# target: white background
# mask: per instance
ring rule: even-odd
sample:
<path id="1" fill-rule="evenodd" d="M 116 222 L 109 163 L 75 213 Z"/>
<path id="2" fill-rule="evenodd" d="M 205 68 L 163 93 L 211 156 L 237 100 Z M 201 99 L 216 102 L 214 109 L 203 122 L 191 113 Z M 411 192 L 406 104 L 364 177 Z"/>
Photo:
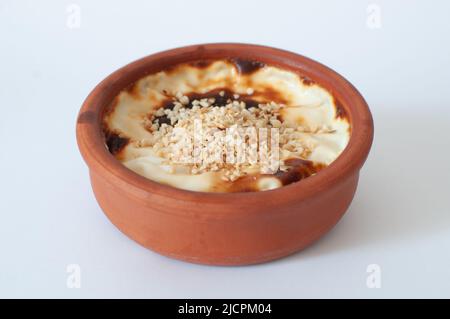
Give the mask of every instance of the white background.
<path id="1" fill-rule="evenodd" d="M 81 10 L 81 23 L 79 29 L 67 24 L 69 1 L 23 1 L 1 0 L 0 8 L 0 297 L 176 297 L 180 298 L 197 297 L 369 297 L 450 297 L 450 5 L 448 1 L 374 1 L 381 10 L 381 28 L 371 29 L 367 23 L 369 1 L 260 1 L 74 1 Z M 190 264 L 165 258 L 139 246 L 120 233 L 101 212 L 91 192 L 87 169 L 78 152 L 75 137 L 76 115 L 85 97 L 98 82 L 117 68 L 140 57 L 169 48 L 198 43 L 227 41 L 265 44 L 304 54 L 333 68 L 352 82 L 366 98 L 373 113 L 376 132 L 372 151 L 363 169 L 357 194 L 348 212 L 332 232 L 302 252 L 281 260 L 261 265 L 244 267 L 215 267 Z M 81 266 L 81 289 L 69 289 L 66 285 L 68 263 Z M 381 289 L 369 289 L 366 284 L 368 264 L 378 264 L 381 268 Z"/>

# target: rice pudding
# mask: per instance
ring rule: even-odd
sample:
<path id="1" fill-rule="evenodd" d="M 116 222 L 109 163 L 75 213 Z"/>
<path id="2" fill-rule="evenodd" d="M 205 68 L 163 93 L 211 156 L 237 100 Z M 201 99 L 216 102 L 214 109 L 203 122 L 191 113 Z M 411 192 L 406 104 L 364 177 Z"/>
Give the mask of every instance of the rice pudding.
<path id="1" fill-rule="evenodd" d="M 351 127 L 345 110 L 332 94 L 310 79 L 296 73 L 256 61 L 237 59 L 198 61 L 176 65 L 154 74 L 147 75 L 122 91 L 106 109 L 103 118 L 103 128 L 107 150 L 129 169 L 151 180 L 185 190 L 208 192 L 235 192 L 262 191 L 281 187 L 301 180 L 315 174 L 333 162 L 345 148 L 349 140 Z"/>

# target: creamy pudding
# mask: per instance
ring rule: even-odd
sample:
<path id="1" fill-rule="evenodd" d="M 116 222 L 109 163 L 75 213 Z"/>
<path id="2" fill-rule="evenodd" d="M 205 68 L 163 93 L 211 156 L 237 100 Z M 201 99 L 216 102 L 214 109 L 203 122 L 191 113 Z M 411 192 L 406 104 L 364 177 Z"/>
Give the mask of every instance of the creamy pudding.
<path id="1" fill-rule="evenodd" d="M 332 94 L 310 79 L 296 73 L 259 62 L 237 59 L 201 61 L 176 65 L 163 71 L 145 76 L 119 94 L 105 112 L 103 119 L 103 127 L 107 149 L 126 167 L 151 180 L 178 188 L 194 191 L 211 192 L 237 192 L 269 190 L 296 182 L 315 174 L 333 162 L 345 148 L 350 138 L 350 123 L 344 109 Z"/>

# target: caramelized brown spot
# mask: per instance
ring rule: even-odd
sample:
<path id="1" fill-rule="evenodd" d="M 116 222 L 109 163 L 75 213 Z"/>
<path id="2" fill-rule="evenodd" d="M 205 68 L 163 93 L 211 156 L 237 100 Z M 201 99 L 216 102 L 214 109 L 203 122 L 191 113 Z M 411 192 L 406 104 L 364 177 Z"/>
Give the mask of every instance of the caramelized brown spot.
<path id="1" fill-rule="evenodd" d="M 263 63 L 258 61 L 245 59 L 238 58 L 234 58 L 230 60 L 235 66 L 240 74 L 250 74 L 264 67 L 266 65 Z"/>
<path id="2" fill-rule="evenodd" d="M 169 100 L 164 101 L 162 105 L 164 106 L 161 106 L 165 109 L 173 110 L 171 109 L 173 109 L 175 105 L 173 100 L 171 99 Z"/>
<path id="3" fill-rule="evenodd" d="M 302 83 L 307 86 L 311 86 L 312 85 L 316 83 L 310 78 L 306 76 L 301 76 Z"/>
<path id="4" fill-rule="evenodd" d="M 244 101 L 246 106 L 245 105 L 246 109 L 249 109 L 253 107 L 256 108 L 262 103 L 255 100 L 247 98 L 244 98 L 243 101 Z"/>
<path id="5" fill-rule="evenodd" d="M 154 123 L 158 122 L 160 125 L 163 124 L 171 125 L 171 121 L 165 113 L 164 115 L 158 116 L 156 116 L 152 118 L 150 116 L 150 120 Z M 162 108 L 171 110 L 173 109 L 175 105 L 173 99 L 168 99 L 162 103 Z"/>
<path id="6" fill-rule="evenodd" d="M 122 151 L 125 146 L 129 143 L 129 139 L 124 137 L 122 137 L 118 134 L 113 132 L 106 132 L 106 142 L 108 149 L 111 154 L 116 155 Z"/>
<path id="7" fill-rule="evenodd" d="M 132 83 L 123 90 L 125 91 L 134 98 L 139 99 L 141 97 L 139 92 L 138 85 L 136 83 Z"/>
<path id="8" fill-rule="evenodd" d="M 259 89 L 254 95 L 260 96 L 264 101 L 271 102 L 271 101 L 275 102 L 279 104 L 287 104 L 288 101 L 286 99 L 280 91 L 278 91 L 271 87 L 267 86 L 268 87 L 264 87 L 261 91 Z"/>
<path id="9" fill-rule="evenodd" d="M 171 125 L 171 121 L 165 113 L 164 115 L 160 116 L 156 116 L 153 121 L 156 122 L 157 120 L 160 125 L 163 124 Z"/>
<path id="10" fill-rule="evenodd" d="M 267 176 L 273 176 L 281 182 L 283 186 L 300 181 L 318 172 L 327 166 L 323 164 L 318 164 L 311 161 L 298 158 L 293 158 L 285 160 L 285 164 L 290 167 L 288 171 L 278 171 L 274 174 L 252 174 L 238 178 L 238 179 L 232 182 L 227 182 L 219 187 L 223 188 L 227 192 L 250 192 L 259 191 L 258 186 L 258 181 L 260 177 Z"/>
<path id="11" fill-rule="evenodd" d="M 336 118 L 343 119 L 348 119 L 348 115 L 346 110 L 343 106 L 338 99 L 334 98 L 334 102 L 336 111 Z"/>
<path id="12" fill-rule="evenodd" d="M 197 61 L 196 61 L 189 63 L 189 65 L 196 68 L 203 69 L 208 67 L 215 61 L 211 60 L 199 60 Z"/>
<path id="13" fill-rule="evenodd" d="M 280 181 L 283 185 L 287 185 L 292 183 L 297 182 L 314 174 L 327 166 L 323 164 L 317 164 L 311 161 L 297 158 L 286 159 L 284 164 L 291 167 L 286 171 L 278 171 L 274 174 Z"/>
<path id="14" fill-rule="evenodd" d="M 292 158 L 285 161 L 285 164 L 290 167 L 288 171 L 278 171 L 274 174 L 253 174 L 241 177 L 232 182 L 225 182 L 229 185 L 221 186 L 228 192 L 250 192 L 259 191 L 257 184 L 260 177 L 267 176 L 273 176 L 279 180 L 283 186 L 297 182 L 315 174 L 327 166 L 323 164 L 317 164 L 311 161 L 298 158 Z"/>
<path id="15" fill-rule="evenodd" d="M 180 67 L 183 64 L 172 64 L 174 65 L 169 65 L 164 67 L 163 71 L 168 74 L 170 74 L 177 71 Z"/>
<path id="16" fill-rule="evenodd" d="M 243 176 L 232 182 L 225 182 L 228 184 L 225 186 L 226 192 L 251 192 L 258 191 L 257 184 L 257 178 L 260 174 L 253 174 L 251 175 Z"/>
<path id="17" fill-rule="evenodd" d="M 193 106 L 192 103 L 195 100 L 199 100 L 207 98 L 214 98 L 215 100 L 214 106 L 215 105 L 219 106 L 223 106 L 227 105 L 229 100 L 233 100 L 233 92 L 230 90 L 226 89 L 222 89 L 218 89 L 212 90 L 206 93 L 198 93 L 192 92 L 194 93 L 185 94 L 188 96 L 189 100 L 189 105 L 185 107 L 191 108 Z M 223 92 L 223 96 L 220 95 L 220 92 Z"/>

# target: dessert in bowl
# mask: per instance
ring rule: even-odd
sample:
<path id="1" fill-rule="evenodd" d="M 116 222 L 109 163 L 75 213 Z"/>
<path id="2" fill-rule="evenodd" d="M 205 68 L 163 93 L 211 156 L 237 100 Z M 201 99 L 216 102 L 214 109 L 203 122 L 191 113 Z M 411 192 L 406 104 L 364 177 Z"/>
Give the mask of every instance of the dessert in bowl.
<path id="1" fill-rule="evenodd" d="M 141 175 L 154 181 L 186 190 L 208 192 L 228 192 L 259 191 L 277 188 L 300 180 L 314 174 L 334 161 L 347 145 L 350 135 L 350 125 L 341 106 L 333 95 L 318 84 L 294 72 L 267 65 L 259 61 L 232 58 L 217 60 L 200 60 L 173 66 L 169 69 L 145 76 L 122 91 L 108 108 L 103 120 L 103 126 L 109 151 L 128 168 Z"/>
<path id="2" fill-rule="evenodd" d="M 354 87 L 337 73 L 318 63 L 293 53 L 261 46 L 238 44 L 206 44 L 165 51 L 134 62 L 112 74 L 97 86 L 84 103 L 77 121 L 77 137 L 80 150 L 89 167 L 92 185 L 98 202 L 111 221 L 128 236 L 147 247 L 168 256 L 198 263 L 233 265 L 263 262 L 290 254 L 307 246 L 329 230 L 347 210 L 356 189 L 359 170 L 367 157 L 373 137 L 372 119 L 366 103 Z"/>

